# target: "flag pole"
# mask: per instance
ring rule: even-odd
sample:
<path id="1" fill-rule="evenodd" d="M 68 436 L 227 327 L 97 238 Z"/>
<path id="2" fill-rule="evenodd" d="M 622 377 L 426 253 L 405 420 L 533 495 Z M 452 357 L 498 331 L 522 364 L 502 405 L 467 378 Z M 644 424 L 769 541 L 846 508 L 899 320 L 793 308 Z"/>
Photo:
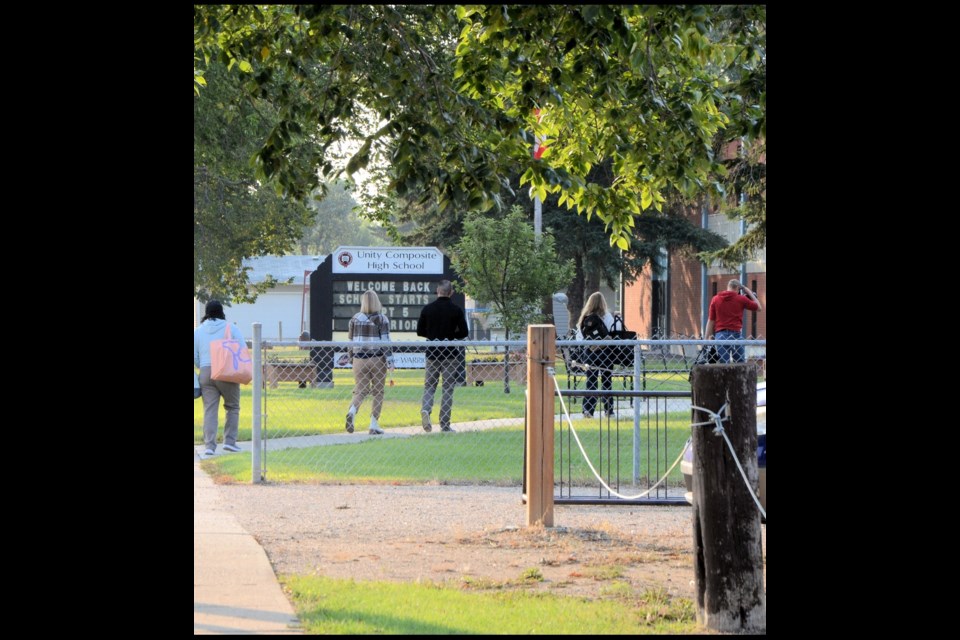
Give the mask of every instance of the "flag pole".
<path id="1" fill-rule="evenodd" d="M 539 239 L 542 234 L 542 205 L 538 195 L 534 195 L 534 224 L 535 238 Z M 540 137 L 535 135 L 534 142 L 533 155 L 534 159 L 539 159 L 542 154 Z M 541 110 L 538 108 L 534 110 L 539 124 Z"/>

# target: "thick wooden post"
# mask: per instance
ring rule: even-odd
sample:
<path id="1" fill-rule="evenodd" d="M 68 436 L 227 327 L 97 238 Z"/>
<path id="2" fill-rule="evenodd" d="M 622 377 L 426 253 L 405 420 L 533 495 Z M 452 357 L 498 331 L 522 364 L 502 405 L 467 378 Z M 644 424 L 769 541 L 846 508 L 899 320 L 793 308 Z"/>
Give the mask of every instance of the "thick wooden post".
<path id="1" fill-rule="evenodd" d="M 545 369 L 555 363 L 555 327 L 551 325 L 529 325 L 527 349 L 527 413 L 526 418 L 527 432 L 525 453 L 527 481 L 527 527 L 539 523 L 546 527 L 553 527 L 554 455 L 554 381 Z"/>
<path id="2" fill-rule="evenodd" d="M 693 465 L 693 520 L 697 609 L 697 621 L 710 629 L 726 632 L 754 632 L 766 630 L 765 591 L 763 576 L 760 514 L 745 485 L 723 437 L 713 433 L 714 425 L 692 427 Z M 723 426 L 754 490 L 758 484 L 756 421 L 756 368 L 750 364 L 696 365 L 692 372 L 693 405 L 717 412 L 724 403 L 728 403 Z M 712 417 L 693 408 L 691 423 L 705 422 Z"/>

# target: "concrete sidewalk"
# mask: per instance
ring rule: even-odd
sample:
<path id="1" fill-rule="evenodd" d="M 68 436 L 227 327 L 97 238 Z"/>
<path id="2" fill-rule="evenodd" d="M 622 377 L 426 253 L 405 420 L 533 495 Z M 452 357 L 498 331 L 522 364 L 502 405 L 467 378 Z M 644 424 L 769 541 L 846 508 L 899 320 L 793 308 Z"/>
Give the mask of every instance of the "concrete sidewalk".
<path id="1" fill-rule="evenodd" d="M 302 634 L 292 607 L 282 591 L 264 550 L 240 525 L 224 503 L 219 491 L 209 476 L 199 468 L 199 459 L 194 455 L 194 634 Z"/>

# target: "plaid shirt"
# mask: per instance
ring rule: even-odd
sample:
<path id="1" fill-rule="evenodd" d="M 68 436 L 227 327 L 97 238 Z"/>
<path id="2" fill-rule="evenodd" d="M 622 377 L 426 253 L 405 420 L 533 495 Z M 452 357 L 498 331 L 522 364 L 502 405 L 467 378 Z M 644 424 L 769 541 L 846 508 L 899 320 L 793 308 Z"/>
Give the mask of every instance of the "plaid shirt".
<path id="1" fill-rule="evenodd" d="M 364 355 L 383 355 L 387 357 L 388 364 L 392 362 L 392 349 L 389 345 L 390 340 L 389 327 L 389 319 L 381 313 L 375 313 L 369 316 L 361 311 L 350 320 L 348 328 L 348 339 L 355 343 L 365 343 L 365 345 L 348 348 L 348 352 L 352 358 L 357 353 L 364 353 Z"/>

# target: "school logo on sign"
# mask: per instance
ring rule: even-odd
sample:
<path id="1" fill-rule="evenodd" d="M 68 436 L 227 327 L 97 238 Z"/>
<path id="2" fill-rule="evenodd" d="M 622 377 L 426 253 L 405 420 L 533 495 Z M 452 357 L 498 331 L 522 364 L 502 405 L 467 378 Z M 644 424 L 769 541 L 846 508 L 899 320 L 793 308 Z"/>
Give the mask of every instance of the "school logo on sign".
<path id="1" fill-rule="evenodd" d="M 343 267 L 348 267 L 353 261 L 353 257 L 350 252 L 344 251 L 337 255 L 339 256 L 337 258 L 339 264 Z"/>

